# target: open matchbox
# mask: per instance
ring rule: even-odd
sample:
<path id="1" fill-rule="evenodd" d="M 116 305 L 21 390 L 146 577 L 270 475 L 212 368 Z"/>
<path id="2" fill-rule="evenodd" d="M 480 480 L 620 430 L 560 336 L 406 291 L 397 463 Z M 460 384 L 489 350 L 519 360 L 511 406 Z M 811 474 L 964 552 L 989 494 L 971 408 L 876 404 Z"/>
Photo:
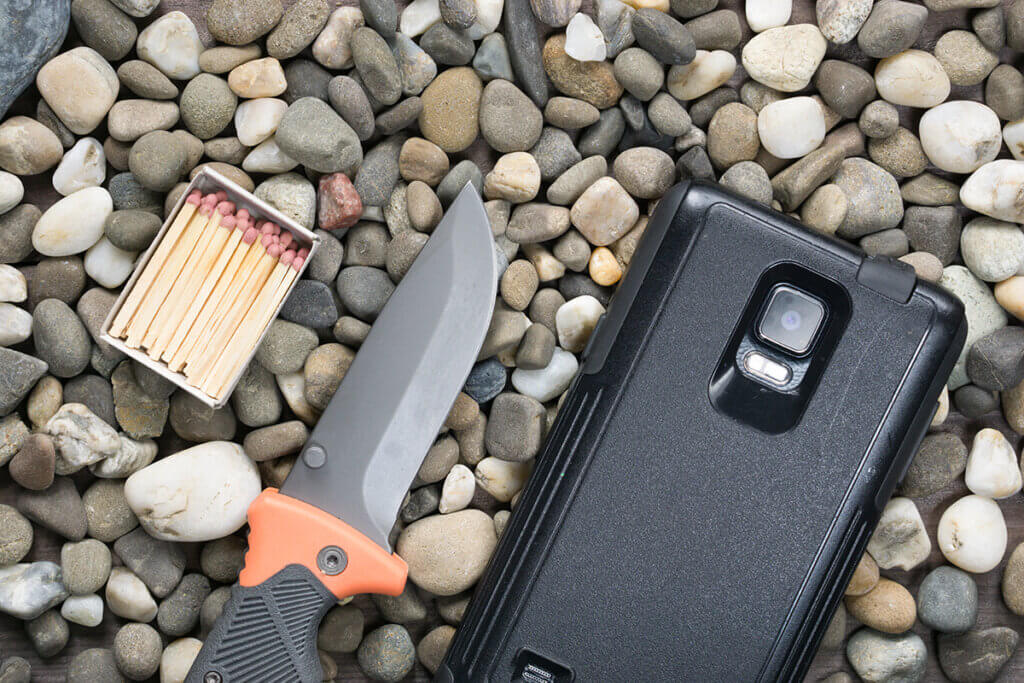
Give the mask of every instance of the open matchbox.
<path id="1" fill-rule="evenodd" d="M 220 408 L 226 404 L 237 383 L 260 345 L 267 330 L 305 270 L 320 244 L 319 237 L 216 171 L 204 167 L 192 180 L 177 201 L 151 245 L 137 261 L 132 274 L 100 329 L 102 339 L 133 359 L 168 379 L 212 408 Z M 143 348 L 133 348 L 123 339 L 111 333 L 111 328 L 127 301 L 131 305 L 132 292 L 189 198 L 197 190 L 204 196 L 222 191 L 235 206 L 235 210 L 247 210 L 253 221 L 268 221 L 280 227 L 281 233 L 290 232 L 292 246 L 308 249 L 308 253 L 299 267 L 283 279 L 278 293 L 283 292 L 283 296 L 268 297 L 274 304 L 262 313 L 266 322 L 258 331 L 252 318 L 256 306 L 244 313 L 251 318 L 242 322 L 248 323 L 252 331 L 246 335 L 248 342 L 255 334 L 255 343 L 245 343 L 243 348 L 232 348 L 231 356 L 238 358 L 238 354 L 244 354 L 244 362 L 236 365 L 227 377 L 225 387 L 218 395 L 211 394 L 192 383 L 185 374 L 187 368 L 177 371 L 171 369 L 165 359 L 156 360 Z M 206 344 L 211 341 L 204 333 L 196 344 Z M 149 297 L 148 292 L 141 300 Z"/>

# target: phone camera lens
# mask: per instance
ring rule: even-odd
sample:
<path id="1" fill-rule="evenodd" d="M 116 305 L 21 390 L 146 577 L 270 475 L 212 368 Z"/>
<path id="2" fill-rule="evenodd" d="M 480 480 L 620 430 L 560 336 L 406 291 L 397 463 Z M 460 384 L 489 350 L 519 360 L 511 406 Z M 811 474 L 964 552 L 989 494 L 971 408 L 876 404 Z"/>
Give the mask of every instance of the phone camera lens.
<path id="1" fill-rule="evenodd" d="M 824 303 L 816 297 L 788 285 L 778 285 L 770 293 L 757 329 L 758 335 L 765 341 L 785 351 L 795 355 L 802 355 L 809 351 L 825 319 L 826 311 Z"/>

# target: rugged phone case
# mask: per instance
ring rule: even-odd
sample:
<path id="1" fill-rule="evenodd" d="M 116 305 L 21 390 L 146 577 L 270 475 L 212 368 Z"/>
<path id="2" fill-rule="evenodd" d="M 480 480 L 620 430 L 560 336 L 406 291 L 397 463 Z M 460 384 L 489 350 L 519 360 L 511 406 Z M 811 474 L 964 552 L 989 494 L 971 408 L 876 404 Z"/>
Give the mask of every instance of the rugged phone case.
<path id="1" fill-rule="evenodd" d="M 941 389 L 964 343 L 967 328 L 960 302 L 936 286 L 918 281 L 904 264 L 872 258 L 709 184 L 677 185 L 660 201 L 620 288 L 591 339 L 585 358 L 445 661 L 437 681 L 567 682 L 572 681 L 798 681 L 804 674 L 881 511 L 905 471 L 934 414 Z M 784 430 L 748 425 L 716 407 L 711 388 L 741 316 L 766 272 L 794 264 L 823 277 L 846 293 L 846 324 L 800 416 Z"/>

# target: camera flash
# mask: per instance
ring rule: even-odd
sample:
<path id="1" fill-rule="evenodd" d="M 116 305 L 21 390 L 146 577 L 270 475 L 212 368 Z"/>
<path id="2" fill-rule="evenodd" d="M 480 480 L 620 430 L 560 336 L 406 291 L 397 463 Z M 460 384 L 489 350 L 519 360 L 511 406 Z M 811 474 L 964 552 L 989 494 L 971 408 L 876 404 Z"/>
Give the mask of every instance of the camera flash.
<path id="1" fill-rule="evenodd" d="M 758 351 L 752 351 L 745 356 L 743 362 L 745 368 L 749 373 L 778 386 L 784 385 L 791 379 L 791 371 L 789 367 L 768 357 Z"/>

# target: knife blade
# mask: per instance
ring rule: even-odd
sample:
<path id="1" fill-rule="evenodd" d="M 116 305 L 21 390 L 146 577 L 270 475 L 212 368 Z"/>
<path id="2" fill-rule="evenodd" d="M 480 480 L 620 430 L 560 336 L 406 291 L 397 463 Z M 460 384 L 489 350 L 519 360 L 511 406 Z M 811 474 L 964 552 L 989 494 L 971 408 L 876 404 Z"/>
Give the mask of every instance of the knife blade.
<path id="1" fill-rule="evenodd" d="M 317 627 L 324 613 L 339 599 L 366 592 L 397 595 L 403 590 L 408 569 L 403 561 L 392 553 L 388 537 L 405 494 L 474 363 L 488 328 L 496 297 L 497 267 L 489 221 L 478 193 L 468 184 L 458 195 L 381 312 L 281 488 L 264 490 L 249 507 L 249 546 L 238 584 L 190 670 L 188 683 L 240 683 L 244 681 L 320 681 L 321 673 L 315 644 Z"/>

